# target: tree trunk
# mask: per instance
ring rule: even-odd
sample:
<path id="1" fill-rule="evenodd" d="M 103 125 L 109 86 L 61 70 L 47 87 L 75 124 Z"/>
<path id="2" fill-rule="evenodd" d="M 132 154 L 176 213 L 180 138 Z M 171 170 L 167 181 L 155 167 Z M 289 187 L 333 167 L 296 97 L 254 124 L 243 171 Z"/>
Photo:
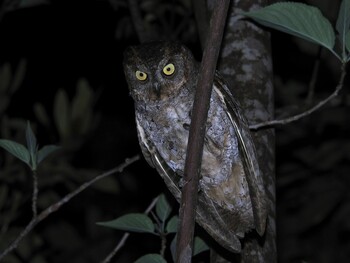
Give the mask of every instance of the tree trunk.
<path id="1" fill-rule="evenodd" d="M 253 124 L 272 119 L 274 110 L 273 85 L 272 81 L 273 77 L 269 33 L 258 27 L 249 21 L 240 19 L 238 12 L 247 11 L 258 8 L 267 4 L 267 1 L 259 0 L 247 0 L 243 1 L 235 0 L 231 2 L 231 6 L 228 17 L 218 68 L 220 72 L 228 83 L 234 95 L 240 103 L 247 118 L 249 123 Z M 276 249 L 275 206 L 275 188 L 274 159 L 274 131 L 270 129 L 253 132 L 253 136 L 258 154 L 260 167 L 263 175 L 268 197 L 269 213 L 265 235 L 261 238 L 255 233 L 249 233 L 242 241 L 243 249 L 240 255 L 231 255 L 226 261 L 219 256 L 214 254 L 212 257 L 212 262 L 267 262 L 272 263 L 277 261 Z"/>

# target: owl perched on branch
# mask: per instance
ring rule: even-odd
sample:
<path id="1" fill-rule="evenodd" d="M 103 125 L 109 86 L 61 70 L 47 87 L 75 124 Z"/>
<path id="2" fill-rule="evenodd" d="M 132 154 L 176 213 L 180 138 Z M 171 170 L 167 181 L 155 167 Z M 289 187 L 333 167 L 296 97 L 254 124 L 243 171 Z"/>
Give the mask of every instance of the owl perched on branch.
<path id="1" fill-rule="evenodd" d="M 221 245 L 233 252 L 240 252 L 241 246 L 239 239 L 244 237 L 245 233 L 254 229 L 262 236 L 265 230 L 267 210 L 265 189 L 259 168 L 254 146 L 247 123 L 238 105 L 227 86 L 217 72 L 214 81 L 207 121 L 200 177 L 196 221 Z M 190 51 L 179 43 L 163 42 L 154 42 L 128 48 L 124 54 L 124 71 L 135 106 L 136 121 L 139 140 L 144 157 L 151 166 L 155 167 L 164 180 L 168 188 L 179 202 L 181 198 L 181 179 L 184 172 L 184 168 L 191 115 L 199 69 L 199 63 L 195 61 Z"/>

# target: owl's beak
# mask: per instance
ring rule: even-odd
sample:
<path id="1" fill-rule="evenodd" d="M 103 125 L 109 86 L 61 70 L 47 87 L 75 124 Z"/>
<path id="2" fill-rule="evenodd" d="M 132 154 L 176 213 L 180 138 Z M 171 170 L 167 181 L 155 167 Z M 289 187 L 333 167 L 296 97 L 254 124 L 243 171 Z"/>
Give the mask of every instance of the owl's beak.
<path id="1" fill-rule="evenodd" d="M 157 96 L 160 97 L 160 92 L 161 88 L 159 83 L 157 82 L 155 82 L 153 86 L 154 88 L 154 90 Z"/>

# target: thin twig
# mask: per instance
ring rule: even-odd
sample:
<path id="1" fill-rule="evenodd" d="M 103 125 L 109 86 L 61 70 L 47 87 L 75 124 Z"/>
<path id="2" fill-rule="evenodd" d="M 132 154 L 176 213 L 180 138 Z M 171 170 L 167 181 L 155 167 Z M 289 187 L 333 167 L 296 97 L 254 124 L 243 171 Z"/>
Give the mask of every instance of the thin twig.
<path id="1" fill-rule="evenodd" d="M 108 254 L 106 258 L 102 261 L 100 262 L 103 263 L 109 263 L 110 261 L 116 254 L 124 245 L 130 234 L 129 233 L 125 233 L 122 237 L 118 244 L 117 245 L 110 254 Z M 156 204 L 158 200 L 158 197 L 154 198 L 150 205 L 147 208 L 144 213 L 147 214 L 153 209 Z"/>
<path id="2" fill-rule="evenodd" d="M 160 255 L 164 258 L 166 247 L 166 234 L 162 233 L 161 234 L 160 236 L 161 240 L 161 244 Z"/>
<path id="3" fill-rule="evenodd" d="M 126 167 L 140 159 L 139 155 L 134 156 L 134 157 L 126 159 L 125 162 L 115 168 L 108 171 L 97 176 L 91 180 L 82 184 L 81 186 L 74 191 L 68 194 L 60 200 L 47 208 L 38 215 L 32 219 L 22 232 L 19 235 L 0 255 L 0 261 L 9 253 L 15 249 L 16 249 L 20 242 L 34 227 L 48 216 L 62 207 L 66 203 L 68 202 L 74 197 L 91 185 L 100 180 L 108 176 L 117 172 L 122 172 Z"/>
<path id="4" fill-rule="evenodd" d="M 38 188 L 38 181 L 37 172 L 35 171 L 32 172 L 33 180 L 33 190 L 32 201 L 32 205 L 33 219 L 37 217 L 37 206 Z"/>
<path id="5" fill-rule="evenodd" d="M 252 125 L 248 127 L 253 130 L 257 130 L 263 128 L 265 128 L 278 125 L 282 125 L 290 123 L 298 120 L 307 116 L 311 114 L 322 107 L 338 95 L 339 91 L 343 88 L 344 81 L 346 74 L 346 63 L 342 64 L 340 80 L 333 93 L 325 99 L 321 101 L 314 106 L 308 110 L 299 114 L 290 117 L 285 119 L 268 121 Z"/>
<path id="6" fill-rule="evenodd" d="M 203 147 L 205 132 L 205 125 L 208 112 L 213 81 L 218 57 L 222 40 L 225 23 L 229 4 L 229 0 L 216 1 L 216 5 L 211 20 L 200 69 L 193 106 L 189 135 L 186 156 L 183 179 L 184 178 L 185 184 L 182 190 L 179 218 L 180 222 L 177 239 L 176 256 L 176 263 L 182 263 L 191 262 L 193 247 L 193 239 L 197 200 L 198 196 L 198 185 L 202 156 Z"/>

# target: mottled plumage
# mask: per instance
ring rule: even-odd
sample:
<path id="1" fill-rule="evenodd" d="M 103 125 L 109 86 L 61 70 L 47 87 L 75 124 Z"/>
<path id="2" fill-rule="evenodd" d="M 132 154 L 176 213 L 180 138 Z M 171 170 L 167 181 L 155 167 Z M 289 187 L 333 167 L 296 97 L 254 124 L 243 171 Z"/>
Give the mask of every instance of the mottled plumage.
<path id="1" fill-rule="evenodd" d="M 215 240 L 228 249 L 235 252 L 239 252 L 241 248 L 238 238 L 242 238 L 246 232 L 255 229 L 260 235 L 264 234 L 266 219 L 266 201 L 265 192 L 250 131 L 238 105 L 220 75 L 216 73 L 206 125 L 206 133 L 203 154 L 196 220 Z M 144 155 L 149 164 L 157 169 L 169 189 L 179 202 L 181 195 L 181 178 L 183 174 L 191 113 L 198 73 L 199 66 L 188 49 L 178 43 L 162 42 L 156 42 L 128 48 L 124 55 L 124 69 L 130 92 L 135 104 L 136 121 L 140 144 Z"/>

